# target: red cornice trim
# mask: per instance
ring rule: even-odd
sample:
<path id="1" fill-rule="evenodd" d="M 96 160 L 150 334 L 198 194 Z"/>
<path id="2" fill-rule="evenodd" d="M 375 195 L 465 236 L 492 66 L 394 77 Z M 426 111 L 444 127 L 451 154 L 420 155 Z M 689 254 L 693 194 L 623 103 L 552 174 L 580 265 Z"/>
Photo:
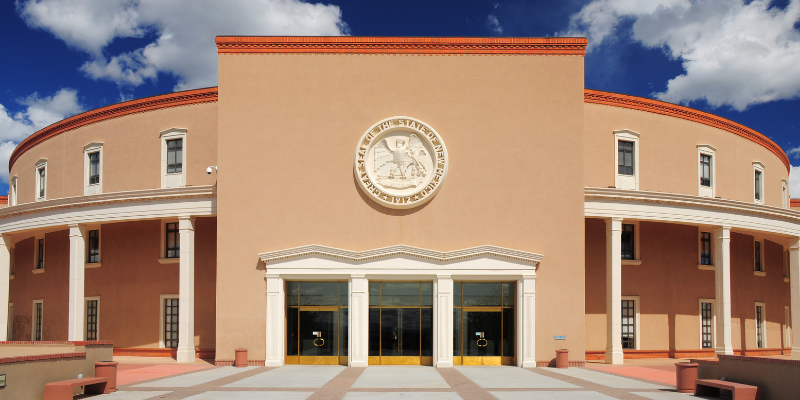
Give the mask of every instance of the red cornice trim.
<path id="1" fill-rule="evenodd" d="M 12 153 L 9 162 L 9 172 L 16 160 L 25 152 L 42 142 L 60 134 L 74 129 L 99 122 L 127 115 L 174 107 L 201 103 L 214 102 L 218 101 L 218 87 L 191 90 L 155 96 L 115 104 L 82 113 L 55 123 L 33 134 L 21 142 Z"/>
<path id="2" fill-rule="evenodd" d="M 8 204 L 8 196 L 0 196 L 0 204 Z"/>
<path id="3" fill-rule="evenodd" d="M 654 113 L 674 117 L 699 123 L 727 131 L 752 141 L 766 148 L 776 155 L 784 164 L 789 172 L 790 163 L 786 154 L 777 144 L 762 134 L 748 127 L 715 115 L 675 104 L 634 96 L 588 89 L 585 89 L 584 96 L 585 103 L 590 103 L 606 105 Z"/>
<path id="4" fill-rule="evenodd" d="M 800 199 L 790 199 L 790 207 L 800 207 Z"/>
<path id="5" fill-rule="evenodd" d="M 349 36 L 331 37 L 238 36 L 219 36 L 215 39 L 218 49 L 218 54 L 261 54 L 265 53 L 292 54 L 419 54 L 444 55 L 448 54 L 509 55 L 569 55 L 584 56 L 588 40 L 584 38 L 497 38 L 475 37 L 353 37 Z"/>
<path id="6" fill-rule="evenodd" d="M 86 358 L 86 352 L 81 352 L 79 353 L 70 353 L 50 354 L 36 355 L 26 356 L 6 357 L 0 358 L 0 364 L 14 363 L 23 362 L 38 361 L 47 360 L 62 359 L 79 358 Z"/>

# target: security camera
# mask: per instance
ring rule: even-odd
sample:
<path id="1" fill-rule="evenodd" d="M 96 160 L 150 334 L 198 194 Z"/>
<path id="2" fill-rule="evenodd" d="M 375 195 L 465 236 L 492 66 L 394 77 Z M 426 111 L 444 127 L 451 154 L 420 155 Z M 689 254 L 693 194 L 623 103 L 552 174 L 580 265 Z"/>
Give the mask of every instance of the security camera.
<path id="1" fill-rule="evenodd" d="M 208 166 L 206 170 L 207 174 L 209 174 L 210 175 L 213 171 L 214 170 L 218 169 L 217 166 Z"/>

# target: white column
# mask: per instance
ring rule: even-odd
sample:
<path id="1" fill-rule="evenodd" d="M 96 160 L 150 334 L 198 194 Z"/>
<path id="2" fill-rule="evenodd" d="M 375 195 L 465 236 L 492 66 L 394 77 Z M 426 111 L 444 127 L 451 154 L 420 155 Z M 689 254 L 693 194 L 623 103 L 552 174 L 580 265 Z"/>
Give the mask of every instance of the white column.
<path id="1" fill-rule="evenodd" d="M 730 227 L 724 226 L 714 228 L 715 247 L 714 252 L 715 276 L 715 307 L 716 325 L 715 329 L 716 343 L 715 353 L 720 354 L 733 355 L 732 337 L 731 308 L 731 285 L 730 262 Z"/>
<path id="2" fill-rule="evenodd" d="M 434 330 L 434 367 L 442 368 L 453 367 L 453 280 L 451 275 L 437 275 L 434 284 L 435 293 L 433 314 Z"/>
<path id="3" fill-rule="evenodd" d="M 285 361 L 284 334 L 285 304 L 284 281 L 279 275 L 273 274 L 266 274 L 266 281 L 267 286 L 266 297 L 266 353 L 265 366 L 269 366 L 278 367 L 284 365 Z"/>
<path id="4" fill-rule="evenodd" d="M 69 296 L 68 305 L 69 309 L 68 318 L 68 341 L 81 341 L 85 340 L 84 306 L 85 287 L 85 236 L 86 230 L 84 226 L 75 224 L 69 225 Z"/>
<path id="5" fill-rule="evenodd" d="M 179 221 L 180 258 L 179 263 L 179 337 L 177 353 L 177 363 L 195 363 L 194 326 L 194 304 L 195 300 L 194 291 L 195 278 L 194 269 L 194 229 L 195 219 L 187 216 L 181 216 Z"/>
<path id="6" fill-rule="evenodd" d="M 621 321 L 621 239 L 622 217 L 613 217 L 606 220 L 606 286 L 607 342 L 605 356 L 605 363 L 612 364 L 623 364 Z"/>
<path id="7" fill-rule="evenodd" d="M 790 315 L 792 338 L 792 349 L 791 351 L 792 359 L 800 360 L 800 322 L 795 322 L 800 320 L 800 240 L 794 237 L 789 249 L 789 260 L 790 294 L 791 298 L 790 309 L 791 317 Z"/>
<path id="8" fill-rule="evenodd" d="M 10 261 L 11 239 L 10 235 L 0 234 L 0 333 L 4 333 L 8 332 L 8 324 L 9 294 Z"/>
<path id="9" fill-rule="evenodd" d="M 520 301 L 517 306 L 520 317 L 519 320 L 518 338 L 517 342 L 518 346 L 518 366 L 525 368 L 532 368 L 536 367 L 535 336 L 535 284 L 536 274 L 532 275 L 523 275 L 518 284 L 519 297 Z"/>
<path id="10" fill-rule="evenodd" d="M 369 294 L 368 281 L 364 275 L 351 275 L 349 282 L 350 293 L 349 306 L 349 321 L 348 325 L 350 330 L 349 335 L 349 361 L 348 365 L 352 367 L 368 367 L 369 343 Z"/>

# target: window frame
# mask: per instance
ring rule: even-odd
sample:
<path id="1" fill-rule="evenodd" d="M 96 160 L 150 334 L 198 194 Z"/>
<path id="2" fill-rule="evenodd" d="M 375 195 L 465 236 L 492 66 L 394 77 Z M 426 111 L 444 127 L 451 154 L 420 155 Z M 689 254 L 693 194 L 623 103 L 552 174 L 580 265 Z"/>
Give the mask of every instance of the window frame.
<path id="1" fill-rule="evenodd" d="M 187 153 L 188 144 L 187 137 L 188 129 L 184 128 L 177 128 L 173 127 L 160 132 L 161 147 L 162 151 L 161 160 L 161 188 L 167 188 L 186 187 Z M 167 173 L 167 141 L 177 139 L 182 139 L 182 171 L 179 173 Z"/>
<path id="2" fill-rule="evenodd" d="M 100 296 L 88 296 L 84 298 L 84 337 L 85 340 L 100 340 L 100 308 L 101 304 L 100 300 Z M 96 314 L 95 329 L 95 333 L 96 339 L 89 339 L 88 334 L 88 323 L 89 325 L 88 316 L 88 303 L 91 301 L 97 301 Z"/>
<path id="3" fill-rule="evenodd" d="M 167 348 L 165 345 L 165 319 L 166 315 L 165 302 L 166 299 L 179 299 L 179 294 L 161 294 L 159 298 L 160 299 L 159 328 L 159 348 Z M 180 317 L 180 300 L 179 302 L 178 307 Z"/>
<path id="4" fill-rule="evenodd" d="M 9 302 L 8 307 L 8 314 L 7 325 L 6 340 L 9 341 L 13 341 L 13 322 L 14 306 L 13 302 Z"/>
<path id="5" fill-rule="evenodd" d="M 699 311 L 699 321 L 700 343 L 700 349 L 705 350 L 709 350 L 703 347 L 703 326 L 702 303 L 711 303 L 711 346 L 710 351 L 716 349 L 716 303 L 715 299 L 700 298 L 698 303 Z"/>
<path id="6" fill-rule="evenodd" d="M 47 200 L 47 159 L 41 159 L 36 162 L 35 167 L 35 201 L 43 201 Z M 40 179 L 40 171 L 44 169 L 44 175 L 43 179 Z M 44 184 L 42 189 L 42 180 Z"/>
<path id="7" fill-rule="evenodd" d="M 790 256 L 789 251 L 788 249 L 784 248 L 783 253 L 783 278 L 784 282 L 789 282 L 790 267 L 789 260 Z"/>
<path id="8" fill-rule="evenodd" d="M 642 333 L 641 335 L 640 307 L 641 309 L 640 300 L 640 296 L 621 296 L 621 301 L 634 301 L 634 337 L 635 349 L 626 349 L 629 350 L 641 350 L 640 344 Z M 622 312 L 621 308 L 619 312 Z"/>
<path id="9" fill-rule="evenodd" d="M 702 197 L 707 197 L 712 198 L 716 197 L 716 168 L 715 164 L 716 160 L 716 148 L 707 144 L 701 144 L 696 146 L 698 151 L 697 159 L 698 171 L 698 195 Z M 710 172 L 710 186 L 706 186 L 702 185 L 703 172 L 702 169 L 702 156 L 706 156 L 710 157 L 710 166 L 709 164 Z"/>
<path id="10" fill-rule="evenodd" d="M 165 222 L 164 239 L 165 237 L 164 246 L 165 250 L 164 254 L 164 258 L 169 259 L 180 259 L 180 227 L 179 222 Z M 170 233 L 174 233 L 175 237 L 174 246 L 170 247 Z M 169 256 L 171 251 L 176 253 L 172 253 L 177 255 Z M 174 225 L 174 231 L 169 229 Z"/>
<path id="11" fill-rule="evenodd" d="M 621 265 L 641 265 L 642 262 L 640 252 L 641 252 L 640 231 L 640 225 L 638 221 L 623 220 L 621 226 L 622 230 L 620 234 L 621 236 L 624 231 L 624 225 L 634 225 L 634 241 L 633 245 L 634 249 L 634 259 L 627 259 L 621 258 Z"/>
<path id="12" fill-rule="evenodd" d="M 754 197 L 753 199 L 755 204 L 765 204 L 765 167 L 763 163 L 757 161 L 753 163 L 753 175 L 754 179 L 753 183 L 754 193 Z M 756 173 L 760 173 L 760 178 L 758 181 L 756 178 Z"/>
<path id="13" fill-rule="evenodd" d="M 84 195 L 102 194 L 103 172 L 104 157 L 103 154 L 103 142 L 92 142 L 87 144 L 83 147 L 84 157 Z M 91 165 L 90 156 L 95 153 L 98 154 L 98 183 L 91 183 Z"/>
<path id="14" fill-rule="evenodd" d="M 792 348 L 792 331 L 790 305 L 784 305 L 784 322 L 783 326 L 784 340 L 783 339 L 784 344 L 784 348 Z"/>
<path id="15" fill-rule="evenodd" d="M 44 320 L 43 315 L 43 299 L 37 299 L 32 301 L 31 341 L 36 341 L 36 335 L 37 325 L 38 323 L 39 335 L 39 341 L 43 341 L 44 338 L 43 331 L 44 324 L 43 323 Z M 36 316 L 36 304 L 41 304 L 41 311 L 38 322 Z"/>
<path id="16" fill-rule="evenodd" d="M 18 177 L 15 175 L 10 178 L 9 183 L 9 202 L 8 206 L 13 206 L 17 205 L 18 183 Z"/>
<path id="17" fill-rule="evenodd" d="M 784 179 L 780 182 L 782 182 L 782 208 L 787 209 L 790 207 L 790 199 L 788 187 L 788 183 L 786 179 Z"/>
<path id="18" fill-rule="evenodd" d="M 96 268 L 102 266 L 102 235 L 100 226 L 87 226 L 85 231 L 86 233 L 86 246 L 85 253 L 86 257 L 85 264 L 85 268 Z M 91 232 L 97 231 L 97 261 L 92 262 L 90 258 L 91 256 Z"/>
<path id="19" fill-rule="evenodd" d="M 765 262 L 765 240 L 760 237 L 754 236 L 753 239 L 754 248 L 753 255 L 753 271 L 754 275 L 759 276 L 765 276 L 767 272 Z M 761 269 L 757 269 L 758 266 Z"/>
<path id="20" fill-rule="evenodd" d="M 755 326 L 756 332 L 756 348 L 768 348 L 767 344 L 766 317 L 766 308 L 764 302 L 755 302 L 754 315 Z M 760 328 L 762 342 L 760 346 L 758 342 L 759 330 Z M 758 317 L 759 315 L 758 310 L 761 306 L 761 320 L 760 325 Z"/>
<path id="21" fill-rule="evenodd" d="M 39 235 L 34 235 L 34 273 L 41 272 L 45 271 L 46 265 L 46 250 L 47 246 L 44 234 Z M 41 251 L 40 248 L 40 243 L 41 245 Z M 41 267 L 38 266 L 41 264 Z"/>
<path id="22" fill-rule="evenodd" d="M 631 130 L 623 129 L 625 130 L 617 130 L 613 131 L 614 137 L 614 167 L 615 185 L 616 189 L 639 190 L 640 163 L 639 162 L 641 150 L 640 143 L 640 134 Z M 619 174 L 619 141 L 633 142 L 633 175 L 629 175 Z"/>
<path id="23" fill-rule="evenodd" d="M 701 270 L 715 270 L 715 243 L 714 238 L 713 229 L 708 229 L 705 227 L 698 227 L 698 261 L 697 268 Z M 703 243 L 702 239 L 703 233 L 707 233 L 709 236 L 709 252 L 710 264 L 702 264 Z"/>

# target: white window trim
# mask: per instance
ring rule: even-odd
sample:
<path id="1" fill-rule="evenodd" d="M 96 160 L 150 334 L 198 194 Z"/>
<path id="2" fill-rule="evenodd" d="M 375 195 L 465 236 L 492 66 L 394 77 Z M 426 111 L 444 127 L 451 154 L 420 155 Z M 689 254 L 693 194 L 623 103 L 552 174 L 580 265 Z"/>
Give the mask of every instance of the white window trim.
<path id="1" fill-rule="evenodd" d="M 766 308 L 764 302 L 755 302 L 754 313 L 755 328 L 755 332 L 756 344 L 757 348 L 768 348 L 767 341 L 767 333 L 766 326 L 767 328 L 766 317 Z M 762 307 L 762 312 L 761 316 L 762 318 L 761 322 L 762 340 L 762 346 L 758 347 L 757 339 L 758 337 L 758 330 L 757 309 L 759 306 Z"/>
<path id="2" fill-rule="evenodd" d="M 49 173 L 47 167 L 47 159 L 41 159 L 36 162 L 35 167 L 35 195 L 34 197 L 35 201 L 43 201 L 47 199 L 47 183 L 49 180 Z M 44 196 L 40 197 L 40 190 L 39 171 L 43 168 L 45 169 L 45 173 L 44 186 L 45 184 L 44 192 Z"/>
<path id="3" fill-rule="evenodd" d="M 698 195 L 702 197 L 708 197 L 712 198 L 716 197 L 716 168 L 715 164 L 716 160 L 716 148 L 710 145 L 702 144 L 697 146 L 698 152 L 697 159 L 698 175 L 697 179 L 698 189 Z M 711 186 L 709 187 L 702 186 L 700 182 L 702 175 L 702 169 L 700 161 L 703 154 L 711 157 L 711 174 L 710 179 Z"/>
<path id="4" fill-rule="evenodd" d="M 85 268 L 98 268 L 102 267 L 102 243 L 103 239 L 102 228 L 101 230 L 102 225 L 96 224 L 87 224 L 85 227 L 85 252 L 84 252 L 86 259 L 84 260 Z M 98 230 L 98 263 L 88 263 L 89 247 L 89 236 L 88 232 L 94 230 Z"/>
<path id="5" fill-rule="evenodd" d="M 620 175 L 618 172 L 619 159 L 618 161 L 618 141 L 628 141 L 634 143 L 634 177 L 633 175 L 634 184 L 632 190 L 639 190 L 639 178 L 640 174 L 639 163 L 639 155 L 641 152 L 639 141 L 640 134 L 631 130 L 624 129 L 622 130 L 616 130 L 613 132 L 614 136 L 614 165 L 615 187 L 619 189 L 623 189 L 621 182 L 623 180 L 631 179 L 626 175 Z"/>
<path id="6" fill-rule="evenodd" d="M 787 209 L 789 208 L 790 204 L 790 198 L 789 194 L 788 183 L 786 179 L 782 179 L 782 208 Z"/>
<path id="7" fill-rule="evenodd" d="M 100 337 L 100 296 L 88 296 L 84 298 L 84 334 L 86 333 L 88 326 L 86 326 L 88 323 L 88 301 L 97 300 L 97 340 L 101 340 Z"/>
<path id="8" fill-rule="evenodd" d="M 162 264 L 177 264 L 181 261 L 179 257 L 175 258 L 166 258 L 166 223 L 177 223 L 179 222 L 178 218 L 166 218 L 161 220 L 160 235 L 160 253 L 158 261 Z"/>
<path id="9" fill-rule="evenodd" d="M 43 273 L 46 268 L 46 254 L 47 244 L 45 234 L 34 235 L 34 257 L 33 274 Z M 42 254 L 43 260 L 42 264 L 44 266 L 40 269 L 36 268 L 38 264 L 39 259 L 38 258 L 38 243 L 39 239 L 45 239 L 44 244 L 44 248 Z"/>
<path id="10" fill-rule="evenodd" d="M 13 339 L 13 302 L 9 302 L 8 311 L 7 332 L 6 340 L 8 341 L 12 341 Z"/>
<path id="11" fill-rule="evenodd" d="M 754 243 L 753 263 L 754 261 L 753 268 L 753 274 L 756 276 L 766 276 L 767 272 L 765 262 L 765 241 L 762 237 L 754 236 L 754 240 L 753 245 Z M 756 254 L 755 249 L 755 245 L 756 241 L 760 243 L 760 259 L 761 271 L 756 271 L 755 268 L 756 259 L 755 258 Z"/>
<path id="12" fill-rule="evenodd" d="M 641 245 L 640 236 L 640 226 L 639 221 L 622 220 L 622 225 L 634 225 L 634 260 L 622 259 L 621 261 L 621 265 L 641 265 L 642 261 L 640 251 L 641 253 L 640 243 Z"/>
<path id="13" fill-rule="evenodd" d="M 642 336 L 640 328 L 641 325 L 640 320 L 640 296 L 621 296 L 621 300 L 634 300 L 635 328 L 635 350 L 641 350 L 640 344 L 641 336 Z"/>
<path id="14" fill-rule="evenodd" d="M 164 336 L 164 332 L 165 326 L 164 327 L 165 313 L 164 300 L 169 299 L 179 299 L 179 294 L 160 294 L 160 311 L 159 316 L 160 320 L 159 325 L 159 348 L 165 348 Z M 180 307 L 179 312 L 180 314 Z"/>
<path id="15" fill-rule="evenodd" d="M 92 142 L 87 144 L 83 147 L 84 151 L 84 195 L 98 194 L 103 193 L 102 189 L 103 177 L 103 166 L 104 162 L 103 151 L 103 142 Z M 89 184 L 89 155 L 93 153 L 99 153 L 100 164 L 99 167 L 99 183 L 95 184 Z"/>
<path id="16" fill-rule="evenodd" d="M 712 320 L 711 329 L 712 345 L 711 349 L 706 350 L 712 350 L 716 349 L 716 306 L 715 299 L 700 298 L 698 303 L 699 317 L 699 330 L 700 334 L 699 347 L 702 351 L 703 349 L 702 344 L 703 340 L 702 335 L 703 335 L 702 328 L 703 330 L 702 321 L 702 303 L 712 303 L 711 313 L 712 311 Z"/>
<path id="17" fill-rule="evenodd" d="M 785 309 L 784 318 L 784 348 L 791 348 L 792 344 L 792 327 L 790 319 L 791 318 L 790 307 L 786 304 Z"/>
<path id="18" fill-rule="evenodd" d="M 17 190 L 18 179 L 16 175 L 11 177 L 9 187 L 9 206 L 13 206 L 17 205 L 17 196 L 18 188 Z"/>
<path id="19" fill-rule="evenodd" d="M 36 324 L 35 320 L 36 314 L 36 304 L 42 304 L 41 329 L 41 336 L 44 341 L 44 316 L 43 299 L 36 299 L 38 300 L 33 300 L 32 304 L 31 337 L 31 341 L 35 341 L 35 334 Z"/>
<path id="20" fill-rule="evenodd" d="M 182 169 L 179 187 L 186 187 L 187 155 L 187 135 L 188 129 L 184 128 L 176 128 L 174 127 L 160 132 L 161 146 L 161 188 L 167 188 L 167 177 L 177 175 L 179 174 L 167 174 L 167 141 L 175 139 L 183 139 L 182 146 Z"/>
<path id="21" fill-rule="evenodd" d="M 697 239 L 698 247 L 698 251 L 697 268 L 700 270 L 704 270 L 715 271 L 715 245 L 713 228 L 709 227 L 699 226 L 698 229 Z M 702 252 L 702 232 L 710 233 L 711 237 L 710 249 L 711 255 L 711 265 L 705 265 L 701 264 Z"/>
<path id="22" fill-rule="evenodd" d="M 757 161 L 752 163 L 753 167 L 752 175 L 754 179 L 752 189 L 753 187 L 754 193 L 753 191 L 754 197 L 753 199 L 755 204 L 761 204 L 761 205 L 765 204 L 765 167 L 763 163 Z M 757 200 L 755 198 L 755 171 L 761 172 L 761 177 L 760 188 L 761 199 Z"/>

